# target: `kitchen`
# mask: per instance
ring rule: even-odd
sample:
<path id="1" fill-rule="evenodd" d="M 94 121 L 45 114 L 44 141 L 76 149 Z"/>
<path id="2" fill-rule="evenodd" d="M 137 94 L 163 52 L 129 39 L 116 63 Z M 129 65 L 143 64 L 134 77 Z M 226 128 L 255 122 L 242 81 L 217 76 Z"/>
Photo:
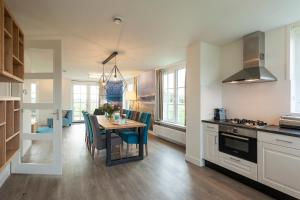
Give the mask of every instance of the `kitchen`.
<path id="1" fill-rule="evenodd" d="M 242 40 L 223 47 L 221 62 L 223 73 L 222 96 L 222 104 L 224 108 L 214 110 L 214 119 L 202 119 L 202 125 L 205 166 L 211 167 L 231 176 L 255 188 L 279 199 L 300 198 L 300 177 L 298 171 L 300 164 L 300 119 L 295 115 L 289 116 L 292 112 L 296 113 L 298 108 L 296 99 L 297 95 L 296 85 L 293 76 L 298 70 L 290 70 L 297 61 L 292 55 L 298 50 L 296 40 L 291 36 L 297 34 L 292 25 L 263 33 L 258 32 L 245 36 Z M 244 65 L 244 69 L 234 67 Z M 291 82 L 289 72 L 292 76 Z"/>

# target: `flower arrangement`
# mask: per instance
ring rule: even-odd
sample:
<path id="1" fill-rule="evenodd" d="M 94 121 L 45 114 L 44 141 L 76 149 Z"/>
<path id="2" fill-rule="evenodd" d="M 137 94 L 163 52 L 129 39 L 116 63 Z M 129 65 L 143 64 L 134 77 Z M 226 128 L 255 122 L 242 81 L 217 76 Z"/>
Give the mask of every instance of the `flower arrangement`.
<path id="1" fill-rule="evenodd" d="M 103 110 L 106 114 L 108 118 L 112 118 L 113 114 L 121 109 L 117 106 L 106 103 L 106 104 L 103 105 Z"/>

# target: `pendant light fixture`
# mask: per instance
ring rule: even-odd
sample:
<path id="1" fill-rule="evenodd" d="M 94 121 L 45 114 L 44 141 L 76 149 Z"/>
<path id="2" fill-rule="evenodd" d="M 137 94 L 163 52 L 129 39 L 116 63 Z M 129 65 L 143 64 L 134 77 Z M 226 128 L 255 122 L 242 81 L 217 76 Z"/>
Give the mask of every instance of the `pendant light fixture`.
<path id="1" fill-rule="evenodd" d="M 105 87 L 106 83 L 106 78 L 104 68 L 104 64 L 102 64 L 102 73 L 100 77 L 99 81 L 102 85 L 103 86 Z"/>
<path id="2" fill-rule="evenodd" d="M 118 52 L 113 52 L 111 55 L 102 62 L 103 66 L 103 73 L 101 74 L 104 74 L 104 65 L 110 61 L 110 60 L 114 58 L 114 66 L 110 72 L 107 78 L 103 77 L 102 78 L 102 86 L 104 82 L 106 83 L 104 85 L 106 89 L 108 89 L 108 87 L 112 87 L 118 85 L 122 85 L 123 90 L 124 92 L 127 87 L 127 83 L 124 78 L 119 69 L 117 66 L 117 58 Z M 104 79 L 105 81 L 103 81 Z"/>

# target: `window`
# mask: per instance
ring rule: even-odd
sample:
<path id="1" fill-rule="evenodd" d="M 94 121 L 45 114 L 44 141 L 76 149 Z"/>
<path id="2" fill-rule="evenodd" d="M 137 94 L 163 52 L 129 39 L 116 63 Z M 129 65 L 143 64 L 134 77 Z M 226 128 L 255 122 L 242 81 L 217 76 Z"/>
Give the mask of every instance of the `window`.
<path id="1" fill-rule="evenodd" d="M 74 84 L 73 87 L 73 103 L 74 117 L 74 121 L 82 121 L 83 119 L 82 111 L 86 111 L 90 113 L 93 113 L 95 109 L 99 106 L 99 86 L 97 85 L 83 84 Z"/>
<path id="2" fill-rule="evenodd" d="M 292 28 L 291 39 L 291 71 L 290 69 L 291 75 L 291 112 L 294 113 L 300 113 L 300 26 Z"/>
<path id="3" fill-rule="evenodd" d="M 97 86 L 90 86 L 89 101 L 90 99 L 89 103 L 90 103 L 89 109 L 90 113 L 93 113 L 95 109 L 99 107 L 98 104 L 99 106 L 99 87 Z"/>
<path id="4" fill-rule="evenodd" d="M 178 69 L 166 70 L 163 74 L 163 121 L 169 122 L 181 125 L 185 125 L 185 68 L 176 68 Z"/>
<path id="5" fill-rule="evenodd" d="M 36 103 L 37 101 L 37 84 L 35 83 L 31 83 L 31 87 L 30 90 L 31 94 L 30 92 L 31 103 Z"/>

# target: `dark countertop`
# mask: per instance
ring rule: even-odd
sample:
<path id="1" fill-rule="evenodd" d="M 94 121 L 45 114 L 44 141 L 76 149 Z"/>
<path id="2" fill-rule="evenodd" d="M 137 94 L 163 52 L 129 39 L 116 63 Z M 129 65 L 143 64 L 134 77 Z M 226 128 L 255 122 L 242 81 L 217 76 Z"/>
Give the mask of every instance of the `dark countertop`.
<path id="1" fill-rule="evenodd" d="M 254 127 L 250 127 L 243 125 L 235 124 L 233 125 L 239 127 L 243 128 L 254 129 L 260 131 L 268 132 L 278 134 L 285 135 L 289 136 L 298 137 L 300 138 L 300 130 L 295 129 L 281 128 L 278 126 L 270 125 L 263 127 L 256 128 Z M 221 124 L 228 125 L 232 125 L 234 124 L 225 121 L 219 120 L 203 120 L 201 121 L 206 123 Z"/>

